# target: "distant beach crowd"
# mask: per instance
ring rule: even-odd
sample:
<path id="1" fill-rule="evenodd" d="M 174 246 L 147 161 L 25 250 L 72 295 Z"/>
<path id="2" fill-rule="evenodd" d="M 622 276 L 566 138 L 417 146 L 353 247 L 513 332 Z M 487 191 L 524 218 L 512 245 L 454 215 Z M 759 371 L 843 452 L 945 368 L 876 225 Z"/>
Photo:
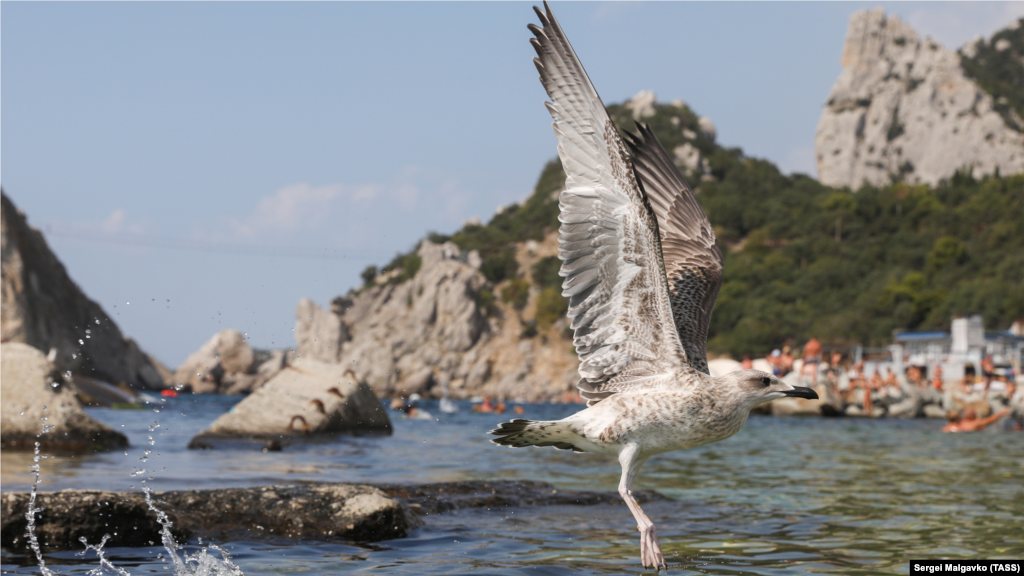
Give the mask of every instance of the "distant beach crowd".
<path id="1" fill-rule="evenodd" d="M 979 430 L 1003 420 L 1002 425 L 1015 430 L 1024 430 L 1024 389 L 1019 388 L 1017 371 L 1012 366 L 996 366 L 991 356 L 984 356 L 977 367 L 970 363 L 965 365 L 963 378 L 951 380 L 944 379 L 941 365 L 932 367 L 930 376 L 926 366 L 907 365 L 901 370 L 893 370 L 890 363 L 873 362 L 869 367 L 864 359 L 856 362 L 840 351 L 825 352 L 819 342 L 813 338 L 804 345 L 799 358 L 795 357 L 789 346 L 774 350 L 762 360 L 745 357 L 739 368 L 767 368 L 777 376 L 794 384 L 815 388 L 824 399 L 823 414 L 878 417 L 922 417 L 947 418 L 947 431 L 970 431 Z"/>

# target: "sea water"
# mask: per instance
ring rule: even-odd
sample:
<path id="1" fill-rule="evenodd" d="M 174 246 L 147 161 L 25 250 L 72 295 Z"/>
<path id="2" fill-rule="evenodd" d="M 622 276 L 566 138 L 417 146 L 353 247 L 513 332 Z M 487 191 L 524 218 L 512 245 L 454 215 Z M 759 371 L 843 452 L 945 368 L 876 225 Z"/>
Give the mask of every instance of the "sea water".
<path id="1" fill-rule="evenodd" d="M 672 574 L 905 574 L 909 558 L 1020 558 L 1024 550 L 1024 434 L 995 430 L 972 434 L 942 434 L 940 421 L 754 417 L 736 437 L 706 447 L 654 457 L 642 470 L 634 487 L 657 489 L 672 499 L 643 505 L 657 527 Z M 72 488 L 142 490 L 142 479 L 155 490 L 314 482 L 414 483 L 477 479 L 527 479 L 548 481 L 558 490 L 616 490 L 619 468 L 612 458 L 537 448 L 513 450 L 487 443 L 486 430 L 512 415 L 476 414 L 463 402 L 458 413 L 446 414 L 429 401 L 422 406 L 436 417 L 434 421 L 394 419 L 394 436 L 343 438 L 329 443 L 292 446 L 279 453 L 236 450 L 189 451 L 185 447 L 191 437 L 239 399 L 219 396 L 184 396 L 146 410 L 88 409 L 91 414 L 127 434 L 133 446 L 125 452 L 41 459 L 41 490 Z M 426 524 L 406 537 L 370 545 L 341 541 L 280 539 L 215 543 L 246 576 L 281 573 L 307 575 L 371 572 L 393 574 L 611 574 L 641 571 L 636 524 L 624 505 L 513 508 L 506 510 L 464 510 L 426 518 Z M 103 548 L 106 562 L 133 575 L 176 573 L 166 547 Z M 3 490 L 30 490 L 33 483 L 30 454 L 2 453 Z M 64 574 L 86 575 L 99 566 L 94 552 L 69 551 L 45 555 L 46 567 Z M 38 562 L 27 550 L 4 550 L 3 573 L 40 574 Z M 569 405 L 526 405 L 524 418 L 559 419 L 581 408 Z M 175 549 L 183 556 L 223 559 L 207 542 L 189 541 Z M 147 456 L 145 477 L 128 475 Z"/>

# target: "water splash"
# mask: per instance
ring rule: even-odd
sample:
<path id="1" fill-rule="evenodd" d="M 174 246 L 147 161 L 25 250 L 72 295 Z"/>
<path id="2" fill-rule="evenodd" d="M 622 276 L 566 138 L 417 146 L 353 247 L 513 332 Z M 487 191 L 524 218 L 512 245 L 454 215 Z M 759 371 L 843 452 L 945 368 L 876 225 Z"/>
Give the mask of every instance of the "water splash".
<path id="1" fill-rule="evenodd" d="M 103 536 L 101 542 L 97 545 L 89 545 L 85 536 L 79 539 L 86 548 L 75 555 L 84 556 L 91 550 L 95 552 L 98 557 L 100 565 L 96 568 L 92 569 L 87 572 L 88 576 L 104 576 L 108 575 L 125 576 L 131 576 L 128 571 L 114 565 L 106 559 L 103 548 L 110 536 L 109 534 Z"/>
<path id="2" fill-rule="evenodd" d="M 26 513 L 27 527 L 26 536 L 29 540 L 29 544 L 35 555 L 41 572 L 43 576 L 56 576 L 55 572 L 47 568 L 35 532 L 35 522 L 37 515 L 42 513 L 43 508 L 35 508 L 36 500 L 41 477 L 40 470 L 40 460 L 45 457 L 40 454 L 41 442 L 35 441 L 33 464 L 30 469 L 34 476 L 34 480 L 29 500 L 28 509 Z M 44 424 L 40 436 L 50 431 L 54 426 Z"/>
<path id="3" fill-rule="evenodd" d="M 196 553 L 191 555 L 186 552 L 180 557 L 178 553 L 182 548 L 173 537 L 171 531 L 172 523 L 166 514 L 155 505 L 152 499 L 152 490 L 143 482 L 143 488 L 148 508 L 157 515 L 157 521 L 161 526 L 161 539 L 173 565 L 176 576 L 244 576 L 243 570 L 231 561 L 230 555 L 225 549 L 213 544 L 209 544 Z M 216 552 L 219 557 L 210 554 L 211 550 Z"/>
<path id="4" fill-rule="evenodd" d="M 171 531 L 173 525 L 166 513 L 157 507 L 153 500 L 151 489 L 143 479 L 141 483 L 148 508 L 155 514 L 161 527 L 161 542 L 173 566 L 175 576 L 245 576 L 241 568 L 232 561 L 228 551 L 214 544 L 208 544 L 194 554 L 189 554 L 174 538 Z M 47 457 L 41 454 L 41 441 L 35 441 L 33 465 L 29 468 L 35 476 L 26 513 L 27 525 L 26 537 L 38 563 L 42 576 L 60 576 L 58 572 L 47 567 L 35 531 L 35 520 L 45 509 L 36 507 L 38 488 L 41 481 L 40 460 Z M 98 544 L 90 545 L 85 537 L 79 538 L 85 548 L 76 555 L 84 556 L 91 551 L 98 556 L 99 565 L 86 573 L 90 576 L 131 576 L 130 572 L 106 560 L 104 547 L 111 536 L 106 533 Z M 41 437 L 53 429 L 53 425 L 46 424 L 47 418 L 43 417 L 42 432 L 36 437 Z M 131 474 L 132 478 L 146 472 L 145 468 L 137 468 Z M 140 461 L 147 462 L 152 451 L 146 449 Z M 159 422 L 149 429 L 159 428 Z M 150 445 L 155 444 L 150 436 Z"/>

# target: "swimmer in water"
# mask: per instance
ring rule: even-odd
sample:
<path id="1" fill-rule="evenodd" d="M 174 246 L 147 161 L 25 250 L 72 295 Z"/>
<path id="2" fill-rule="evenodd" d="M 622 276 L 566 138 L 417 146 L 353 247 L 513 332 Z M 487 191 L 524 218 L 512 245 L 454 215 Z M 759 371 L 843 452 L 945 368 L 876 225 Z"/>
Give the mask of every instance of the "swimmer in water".
<path id="1" fill-rule="evenodd" d="M 953 410 L 948 413 L 948 421 L 947 425 L 943 427 L 942 432 L 974 432 L 984 430 L 986 426 L 990 425 L 1009 413 L 1009 409 L 1005 409 L 986 418 L 977 418 L 976 412 L 973 407 L 968 406 L 961 412 Z"/>

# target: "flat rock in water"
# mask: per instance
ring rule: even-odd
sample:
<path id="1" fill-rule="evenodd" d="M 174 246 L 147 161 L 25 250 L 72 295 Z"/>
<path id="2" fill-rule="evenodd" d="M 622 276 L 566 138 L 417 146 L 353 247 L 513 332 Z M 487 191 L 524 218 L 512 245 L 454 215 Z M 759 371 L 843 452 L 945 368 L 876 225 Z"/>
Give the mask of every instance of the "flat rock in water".
<path id="1" fill-rule="evenodd" d="M 0 413 L 0 445 L 5 450 L 33 450 L 38 440 L 43 450 L 61 452 L 92 452 L 128 447 L 127 437 L 97 421 L 83 411 L 74 393 L 66 384 L 55 366 L 38 350 L 26 344 L 5 342 L 0 349 Z M 43 424 L 54 427 L 48 432 L 39 437 Z"/>
<path id="2" fill-rule="evenodd" d="M 391 424 L 386 411 L 377 397 L 365 382 L 359 382 L 340 365 L 301 358 L 282 370 L 264 385 L 213 422 L 210 427 L 191 440 L 189 448 L 209 449 L 219 445 L 231 445 L 239 440 L 264 442 L 267 449 L 278 449 L 290 440 L 328 436 L 334 434 L 391 433 Z"/>
<path id="3" fill-rule="evenodd" d="M 403 537 L 419 522 L 404 505 L 372 486 L 340 484 L 303 485 L 160 492 L 152 494 L 156 507 L 166 513 L 174 538 L 179 542 L 191 537 L 211 538 L 221 541 L 272 537 L 338 539 L 371 542 Z M 80 537 L 97 544 L 105 534 L 112 535 L 107 546 L 149 546 L 161 542 L 161 527 L 141 492 L 66 491 L 38 494 L 36 507 L 45 509 L 37 516 L 35 532 L 44 551 L 82 549 Z M 2 546 L 11 550 L 27 549 L 26 533 L 29 492 L 2 495 Z"/>
<path id="4" fill-rule="evenodd" d="M 559 490 L 547 482 L 521 480 L 502 480 L 498 481 L 468 481 L 410 485 L 377 485 L 389 496 L 405 502 L 418 512 L 435 514 L 464 508 L 497 508 L 534 506 L 622 504 L 621 496 L 616 492 L 576 491 Z M 669 499 L 663 495 L 652 490 L 635 490 L 632 495 L 641 503 Z"/>
<path id="5" fill-rule="evenodd" d="M 540 481 L 466 481 L 417 485 L 382 485 L 318 484 L 159 492 L 152 495 L 155 506 L 167 515 L 171 533 L 178 543 L 194 536 L 222 541 L 255 540 L 266 538 L 306 538 L 371 542 L 406 537 L 411 529 L 422 524 L 419 515 L 438 514 L 461 509 L 496 509 L 525 506 L 539 506 L 623 504 L 617 492 L 564 491 Z M 161 542 L 161 529 L 156 512 L 149 507 L 143 493 L 69 490 L 55 493 L 39 493 L 35 507 L 45 509 L 37 515 L 35 531 L 44 551 L 82 549 L 80 538 L 96 544 L 107 534 L 111 535 L 108 546 L 149 546 Z M 0 546 L 12 551 L 28 550 L 25 538 L 29 492 L 5 493 L 0 499 L 2 517 Z M 671 501 L 656 491 L 643 490 L 633 492 L 639 503 Z"/>

